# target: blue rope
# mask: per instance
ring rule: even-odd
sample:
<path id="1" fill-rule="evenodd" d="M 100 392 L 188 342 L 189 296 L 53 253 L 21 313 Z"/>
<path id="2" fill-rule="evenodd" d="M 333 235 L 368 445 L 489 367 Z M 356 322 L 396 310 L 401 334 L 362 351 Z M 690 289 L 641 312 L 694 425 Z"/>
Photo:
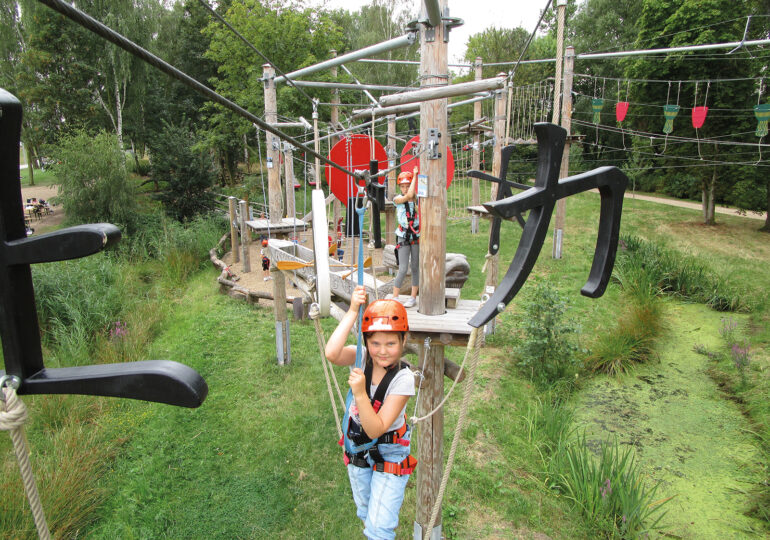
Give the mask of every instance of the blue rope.
<path id="1" fill-rule="evenodd" d="M 343 427 L 344 449 L 351 454 L 355 454 L 369 449 L 376 443 L 377 439 L 363 445 L 356 446 L 349 440 L 348 435 L 349 411 L 354 399 L 352 389 L 348 389 L 346 400 L 345 413 L 343 420 Z M 364 281 L 364 275 L 363 268 L 364 264 L 363 247 L 364 216 L 366 207 L 366 198 L 362 197 L 363 203 L 360 208 L 356 203 L 355 210 L 358 217 L 359 231 L 358 275 L 358 285 L 363 287 Z M 355 367 L 363 369 L 363 345 L 362 322 L 364 307 L 362 304 L 358 310 L 358 319 L 357 342 Z"/>

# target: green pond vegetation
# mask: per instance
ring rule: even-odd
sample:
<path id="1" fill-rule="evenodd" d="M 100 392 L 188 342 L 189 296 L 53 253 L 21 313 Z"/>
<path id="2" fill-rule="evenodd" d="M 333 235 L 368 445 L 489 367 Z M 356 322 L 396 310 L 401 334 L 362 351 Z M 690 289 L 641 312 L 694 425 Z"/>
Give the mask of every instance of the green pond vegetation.
<path id="1" fill-rule="evenodd" d="M 604 297 L 595 301 L 578 295 L 590 269 L 598 221 L 598 196 L 583 193 L 568 202 L 564 259 L 550 258 L 550 237 L 527 285 L 503 315 L 481 354 L 471 406 L 443 506 L 443 530 L 448 538 L 634 538 L 646 535 L 685 538 L 758 538 L 769 533 L 770 406 L 767 402 L 770 330 L 768 306 L 770 243 L 754 222 L 726 216 L 714 227 L 700 226 L 698 213 L 630 199 L 625 203 L 618 270 Z M 220 294 L 206 254 L 224 232 L 224 224 L 202 220 L 183 227 L 156 218 L 154 233 L 126 241 L 120 252 L 34 269 L 47 366 L 146 359 L 172 359 L 192 366 L 205 377 L 211 391 L 204 405 L 195 411 L 154 404 L 77 396 L 25 397 L 32 415 L 27 431 L 38 482 L 54 537 L 72 538 L 356 538 L 360 531 L 341 458 L 312 323 L 292 322 L 292 364 L 275 365 L 272 308 L 242 303 Z M 2 437 L 0 536 L 33 539 L 35 535 L 8 437 Z M 488 224 L 471 236 L 467 220 L 449 222 L 446 251 L 466 253 L 472 269 L 462 297 L 476 298 L 483 288 Z M 397 538 L 411 538 L 416 502 L 415 479 L 408 486 Z M 503 225 L 501 271 L 510 263 L 521 232 L 517 225 Z M 461 401 L 451 398 L 445 409 L 445 445 L 449 447 Z M 639 336 L 639 320 L 655 321 L 655 332 L 608 347 L 607 337 Z M 597 358 L 600 350 L 625 354 L 621 369 L 609 370 Z M 643 249 L 643 273 L 627 263 Z M 465 351 L 448 347 L 446 356 L 459 364 Z M 555 346 L 542 355 L 531 340 Z M 328 318 L 321 323 L 328 336 L 336 322 Z"/>

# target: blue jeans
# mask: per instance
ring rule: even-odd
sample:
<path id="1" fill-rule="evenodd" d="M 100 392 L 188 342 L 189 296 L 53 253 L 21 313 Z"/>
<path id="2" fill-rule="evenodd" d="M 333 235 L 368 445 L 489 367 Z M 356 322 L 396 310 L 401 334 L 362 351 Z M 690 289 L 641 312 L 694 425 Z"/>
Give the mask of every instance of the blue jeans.
<path id="1" fill-rule="evenodd" d="M 374 471 L 371 467 L 363 468 L 350 464 L 347 468 L 354 500 L 357 507 L 357 515 L 364 523 L 364 535 L 371 540 L 395 540 L 395 530 L 399 521 L 398 517 L 403 500 L 406 485 L 410 475 L 399 476 L 388 473 Z M 378 448 L 384 460 L 398 464 L 408 457 L 411 447 L 398 444 L 380 444 Z M 409 428 L 403 438 L 408 440 L 411 436 L 411 428 Z M 374 462 L 367 456 L 367 460 L 372 466 Z"/>

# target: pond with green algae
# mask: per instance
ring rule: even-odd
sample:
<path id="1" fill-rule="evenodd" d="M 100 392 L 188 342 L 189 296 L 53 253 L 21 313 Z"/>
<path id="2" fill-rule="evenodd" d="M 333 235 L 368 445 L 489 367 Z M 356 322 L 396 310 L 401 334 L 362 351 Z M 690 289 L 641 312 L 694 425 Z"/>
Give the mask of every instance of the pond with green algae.
<path id="1" fill-rule="evenodd" d="M 667 512 L 662 521 L 663 528 L 660 532 L 669 537 L 693 539 L 758 538 L 768 534 L 767 524 L 744 515 L 750 503 L 748 492 L 758 479 L 757 472 L 761 457 L 747 421 L 736 404 L 723 395 L 707 373 L 711 360 L 693 351 L 694 345 L 704 345 L 710 350 L 726 350 L 719 332 L 724 314 L 715 312 L 704 306 L 668 301 L 666 311 L 669 329 L 657 346 L 660 362 L 641 366 L 630 374 L 619 378 L 598 377 L 589 382 L 576 399 L 576 425 L 579 431 L 585 429 L 587 442 L 597 448 L 602 441 L 617 439 L 622 446 L 631 445 L 648 482 L 660 482 L 657 498 L 675 496 L 665 506 Z"/>

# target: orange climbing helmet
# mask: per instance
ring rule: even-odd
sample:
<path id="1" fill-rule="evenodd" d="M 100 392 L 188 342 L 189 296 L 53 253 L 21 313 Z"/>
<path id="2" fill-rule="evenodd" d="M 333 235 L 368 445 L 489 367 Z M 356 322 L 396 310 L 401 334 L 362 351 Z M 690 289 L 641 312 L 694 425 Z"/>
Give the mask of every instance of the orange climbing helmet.
<path id="1" fill-rule="evenodd" d="M 268 245 L 268 241 L 267 239 L 263 239 L 262 241 L 262 245 L 263 247 L 267 247 Z"/>
<path id="2" fill-rule="evenodd" d="M 362 333 L 372 332 L 382 331 L 391 332 L 405 332 L 409 331 L 406 308 L 399 302 L 392 299 L 386 299 L 384 300 L 376 300 L 369 305 L 364 312 L 362 323 Z"/>
<path id="3" fill-rule="evenodd" d="M 413 173 L 409 171 L 405 171 L 400 173 L 397 180 L 397 184 L 399 184 L 399 185 L 404 183 L 411 184 L 411 183 L 413 179 Z"/>

